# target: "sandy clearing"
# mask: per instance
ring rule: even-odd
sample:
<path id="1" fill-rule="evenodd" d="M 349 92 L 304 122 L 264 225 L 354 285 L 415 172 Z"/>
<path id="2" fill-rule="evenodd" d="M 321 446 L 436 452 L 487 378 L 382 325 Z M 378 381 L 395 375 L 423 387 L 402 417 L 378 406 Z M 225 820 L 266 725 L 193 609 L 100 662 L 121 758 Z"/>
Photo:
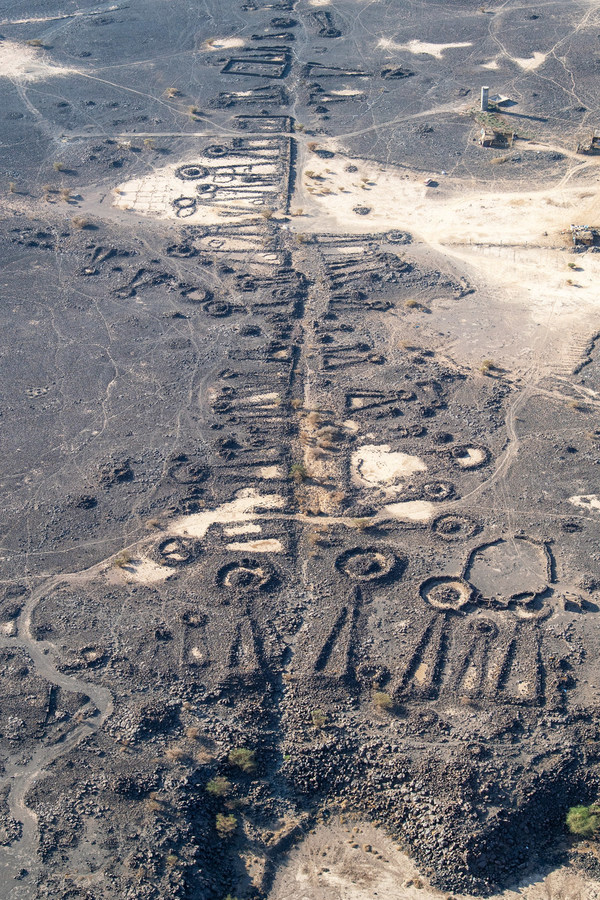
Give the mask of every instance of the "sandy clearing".
<path id="1" fill-rule="evenodd" d="M 400 452 L 392 452 L 389 445 L 365 445 L 358 448 L 351 456 L 351 462 L 355 475 L 366 484 L 373 485 L 392 485 L 397 478 L 409 476 L 417 472 L 427 471 L 427 466 L 419 457 Z M 401 485 L 395 485 L 396 490 L 400 489 Z"/>
<path id="2" fill-rule="evenodd" d="M 75 69 L 63 67 L 51 63 L 42 49 L 6 40 L 0 40 L 0 76 L 8 78 L 12 80 L 30 82 L 42 80 L 52 77 L 58 77 L 76 73 Z"/>
<path id="3" fill-rule="evenodd" d="M 535 51 L 531 58 L 526 58 L 508 57 L 516 63 L 523 69 L 527 71 L 531 71 L 536 69 L 544 63 L 548 54 Z"/>
<path id="4" fill-rule="evenodd" d="M 206 41 L 203 46 L 207 50 L 212 51 L 217 50 L 230 49 L 242 47 L 247 43 L 243 38 L 235 37 L 230 37 L 228 38 L 213 38 Z"/>
<path id="5" fill-rule="evenodd" d="M 267 480 L 282 478 L 283 476 L 283 471 L 282 467 L 275 465 L 265 466 L 259 468 L 258 473 L 260 478 Z"/>
<path id="6" fill-rule="evenodd" d="M 600 497 L 594 493 L 589 495 L 576 495 L 569 498 L 569 502 L 578 507 L 587 510 L 591 510 L 600 511 Z"/>
<path id="7" fill-rule="evenodd" d="M 259 553 L 266 552 L 279 553 L 283 551 L 283 545 L 279 539 L 264 539 L 257 540 L 234 542 L 227 545 L 226 549 L 228 550 L 245 552 L 246 551 Z"/>
<path id="8" fill-rule="evenodd" d="M 449 895 L 429 886 L 410 858 L 381 830 L 365 823 L 340 824 L 337 820 L 334 824 L 319 826 L 291 851 L 277 873 L 267 900 L 392 900 L 441 900 Z M 573 869 L 565 866 L 547 873 L 533 874 L 513 887 L 493 896 L 490 900 L 596 900 L 600 897 L 600 882 L 587 878 Z M 456 895 L 457 900 L 475 900 L 469 895 Z"/>
<path id="9" fill-rule="evenodd" d="M 484 451 L 479 448 L 466 448 L 466 457 L 460 457 L 456 460 L 459 466 L 463 468 L 468 469 L 478 465 L 485 459 L 486 455 Z"/>
<path id="10" fill-rule="evenodd" d="M 435 508 L 434 504 L 428 501 L 404 501 L 386 505 L 383 509 L 396 519 L 407 521 L 424 522 L 429 521 L 433 516 Z"/>
<path id="11" fill-rule="evenodd" d="M 258 404 L 262 404 L 267 402 L 280 401 L 280 395 L 276 392 L 268 392 L 270 393 L 257 394 L 235 400 L 233 405 Z"/>
<path id="12" fill-rule="evenodd" d="M 253 487 L 239 491 L 234 499 L 224 503 L 219 507 L 182 517 L 171 526 L 168 533 L 199 538 L 204 537 L 210 527 L 215 524 L 245 523 L 258 517 L 257 507 L 264 509 L 281 509 L 285 503 L 284 498 L 276 494 L 261 495 Z"/>
<path id="13" fill-rule="evenodd" d="M 174 569 L 166 566 L 162 566 L 147 557 L 142 556 L 133 558 L 128 564 L 120 568 L 110 570 L 111 575 L 118 573 L 122 580 L 129 582 L 135 582 L 149 584 L 160 583 L 165 581 L 174 574 Z"/>
<path id="14" fill-rule="evenodd" d="M 20 19 L 4 20 L 0 20 L 0 26 L 28 24 L 36 24 L 45 22 L 58 21 L 64 19 L 68 19 L 80 17 L 91 17 L 95 14 L 94 11 L 77 10 L 72 12 L 58 15 L 42 17 L 33 17 Z M 102 13 L 107 13 L 118 9 L 117 5 L 103 7 Z"/>
<path id="15" fill-rule="evenodd" d="M 262 528 L 259 524 L 253 523 L 248 523 L 248 524 L 226 527 L 223 530 L 224 534 L 228 536 L 233 536 L 243 534 L 261 534 Z"/>
<path id="16" fill-rule="evenodd" d="M 311 157 L 309 165 L 316 178 L 305 175 L 295 201 L 299 206 L 310 207 L 313 217 L 302 223 L 302 231 L 325 231 L 360 234 L 397 229 L 410 231 L 417 240 L 450 258 L 495 292 L 499 300 L 528 308 L 534 322 L 562 330 L 584 319 L 589 326 L 591 313 L 600 313 L 600 297 L 596 289 L 600 276 L 600 254 L 586 254 L 575 277 L 568 271 L 566 250 L 570 245 L 568 232 L 571 222 L 587 224 L 600 221 L 600 194 L 595 183 L 584 184 L 566 181 L 534 190 L 484 191 L 484 185 L 445 177 L 440 178 L 440 189 L 432 190 L 423 184 L 422 174 L 405 174 L 384 165 L 338 154 L 325 165 Z M 353 210 L 358 207 L 369 208 L 369 215 L 357 215 Z M 345 172 L 349 161 L 358 168 L 356 173 Z M 541 145 L 524 145 L 539 150 Z M 337 149 L 332 140 L 328 147 Z"/>
<path id="17" fill-rule="evenodd" d="M 215 163 L 215 158 L 205 157 L 200 153 L 155 169 L 152 173 L 120 183 L 114 190 L 113 205 L 120 209 L 137 212 L 142 215 L 177 221 L 181 225 L 210 225 L 223 224 L 225 215 L 227 223 L 237 223 L 255 219 L 266 206 L 270 208 L 276 203 L 272 185 L 258 182 L 250 194 L 245 180 L 249 161 L 243 156 L 227 155 L 227 164 L 231 169 L 230 173 L 223 173 Z M 265 152 L 264 157 L 251 163 L 253 173 L 268 181 L 279 178 L 276 151 Z M 175 174 L 181 166 L 191 166 L 207 170 L 200 178 L 205 189 L 198 193 L 198 181 L 183 180 Z"/>
<path id="18" fill-rule="evenodd" d="M 386 38 L 381 38 L 378 43 L 378 48 L 394 51 L 407 51 L 413 54 L 424 54 L 432 56 L 439 60 L 443 59 L 444 52 L 449 49 L 471 47 L 473 42 L 439 43 L 441 44 L 424 42 L 417 40 L 412 40 L 405 44 L 398 44 L 391 40 Z"/>

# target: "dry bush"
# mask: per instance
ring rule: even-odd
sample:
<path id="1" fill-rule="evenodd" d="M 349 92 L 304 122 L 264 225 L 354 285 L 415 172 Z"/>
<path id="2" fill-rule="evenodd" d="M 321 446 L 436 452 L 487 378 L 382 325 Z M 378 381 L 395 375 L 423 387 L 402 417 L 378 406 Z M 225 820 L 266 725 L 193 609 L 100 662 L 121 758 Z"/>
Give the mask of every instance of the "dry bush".
<path id="1" fill-rule="evenodd" d="M 363 532 L 371 526 L 372 522 L 371 518 L 363 517 L 361 518 L 355 518 L 351 519 L 351 523 L 353 527 L 357 529 L 359 532 Z"/>
<path id="2" fill-rule="evenodd" d="M 311 719 L 312 723 L 315 728 L 320 729 L 324 727 L 327 723 L 328 719 L 327 714 L 323 710 L 319 709 L 315 709 L 311 711 Z"/>
<path id="3" fill-rule="evenodd" d="M 214 797 L 226 797 L 231 791 L 233 786 L 229 780 L 223 776 L 217 776 L 206 783 L 206 791 Z"/>
<path id="4" fill-rule="evenodd" d="M 373 695 L 373 702 L 375 706 L 379 709 L 384 710 L 389 710 L 393 708 L 393 699 L 388 693 L 380 691 L 376 691 Z"/>
<path id="5" fill-rule="evenodd" d="M 184 749 L 177 746 L 173 746 L 166 749 L 165 754 L 166 758 L 172 761 L 179 761 L 186 757 L 186 753 Z"/>
<path id="6" fill-rule="evenodd" d="M 236 748 L 231 750 L 228 756 L 228 760 L 230 764 L 240 769 L 246 774 L 252 774 L 256 769 L 255 751 L 245 748 Z"/>
<path id="7" fill-rule="evenodd" d="M 220 813 L 216 816 L 215 826 L 218 834 L 221 838 L 231 837 L 236 831 L 238 824 L 237 817 L 231 814 L 227 815 Z"/>
<path id="8" fill-rule="evenodd" d="M 296 484 L 300 484 L 308 478 L 308 473 L 304 465 L 298 463 L 291 465 L 289 472 L 290 477 Z"/>
<path id="9" fill-rule="evenodd" d="M 113 563 L 114 566 L 120 568 L 124 568 L 132 562 L 133 558 L 129 551 L 123 550 L 114 558 Z"/>
<path id="10" fill-rule="evenodd" d="M 326 454 L 320 446 L 308 448 L 306 452 L 306 458 L 308 462 L 315 462 L 324 458 L 326 458 Z"/>
<path id="11" fill-rule="evenodd" d="M 90 220 L 84 217 L 80 216 L 76 216 L 71 219 L 71 224 L 73 228 L 80 230 L 87 228 L 91 224 Z"/>

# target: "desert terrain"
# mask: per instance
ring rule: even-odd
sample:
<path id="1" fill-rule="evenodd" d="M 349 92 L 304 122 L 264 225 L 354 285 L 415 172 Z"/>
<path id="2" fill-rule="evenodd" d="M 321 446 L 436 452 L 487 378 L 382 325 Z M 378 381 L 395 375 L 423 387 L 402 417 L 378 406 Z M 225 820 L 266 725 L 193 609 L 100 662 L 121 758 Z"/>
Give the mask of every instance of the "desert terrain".
<path id="1" fill-rule="evenodd" d="M 600 885 L 597 845 L 573 840 L 564 827 L 568 807 L 597 800 L 600 780 L 600 102 L 600 4 L 595 0 L 500 2 L 421 0 L 141 0 L 100 4 L 78 0 L 0 1 L 1 492 L 0 669 L 0 896 L 9 900 L 372 900 L 472 900 L 598 900 Z"/>

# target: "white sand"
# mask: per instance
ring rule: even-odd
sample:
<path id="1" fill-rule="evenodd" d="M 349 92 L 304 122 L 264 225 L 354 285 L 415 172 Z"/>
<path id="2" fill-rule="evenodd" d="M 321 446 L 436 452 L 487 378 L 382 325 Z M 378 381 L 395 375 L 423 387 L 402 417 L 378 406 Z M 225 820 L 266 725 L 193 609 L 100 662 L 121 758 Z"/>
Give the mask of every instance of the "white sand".
<path id="1" fill-rule="evenodd" d="M 535 70 L 544 63 L 547 57 L 547 54 L 539 52 L 534 52 L 532 58 L 525 58 L 509 57 L 523 69 L 528 71 Z"/>
<path id="2" fill-rule="evenodd" d="M 486 455 L 484 451 L 479 448 L 466 448 L 467 456 L 457 458 L 456 461 L 462 468 L 468 469 L 478 465 L 484 460 Z"/>
<path id="3" fill-rule="evenodd" d="M 233 536 L 241 534 L 256 534 L 261 533 L 262 529 L 260 525 L 255 523 L 251 523 L 247 524 L 227 527 L 223 529 L 224 534 L 228 536 Z"/>
<path id="4" fill-rule="evenodd" d="M 266 466 L 259 468 L 258 473 L 260 478 L 267 480 L 276 479 L 283 477 L 283 471 L 281 467 L 276 465 L 272 465 L 270 466 Z"/>
<path id="5" fill-rule="evenodd" d="M 569 259 L 563 250 L 570 245 L 568 231 L 571 223 L 600 223 L 600 195 L 595 181 L 586 184 L 566 178 L 537 190 L 485 190 L 485 183 L 441 177 L 439 190 L 427 189 L 422 182 L 422 174 L 409 175 L 384 165 L 337 155 L 323 164 L 311 157 L 309 167 L 322 181 L 305 177 L 294 201 L 313 214 L 302 223 L 301 230 L 348 233 L 385 232 L 394 229 L 411 231 L 415 239 L 448 257 L 462 269 L 470 270 L 504 302 L 527 308 L 535 322 L 548 327 L 550 310 L 552 314 L 552 327 L 562 331 L 583 321 L 589 323 L 591 314 L 600 312 L 600 297 L 596 288 L 600 278 L 600 254 L 587 254 L 575 276 L 566 269 Z M 367 216 L 356 215 L 353 210 L 357 205 L 370 207 L 371 211 Z M 345 172 L 348 161 L 358 166 L 356 174 Z M 592 159 L 584 163 L 594 171 L 600 161 Z M 542 150 L 544 146 L 527 143 L 524 148 Z M 330 141 L 329 146 L 336 150 L 336 142 Z"/>
<path id="6" fill-rule="evenodd" d="M 174 574 L 174 569 L 166 566 L 162 566 L 148 558 L 142 556 L 134 558 L 125 566 L 111 570 L 111 575 L 118 573 L 126 582 L 134 582 L 150 584 L 155 583 L 160 583 L 165 581 Z"/>
<path id="7" fill-rule="evenodd" d="M 378 900 L 444 900 L 448 895 L 429 886 L 414 864 L 381 829 L 364 823 L 344 823 L 341 817 L 330 825 L 318 827 L 291 851 L 276 875 L 267 900 Z M 547 873 L 536 874 L 493 897 L 489 900 L 599 900 L 600 884 L 568 867 L 563 867 Z M 426 670 L 419 668 L 415 674 L 416 681 L 424 681 L 427 676 Z M 471 896 L 456 894 L 456 900 L 474 900 Z M 522 682 L 521 691 L 526 694 L 527 684 Z"/>
<path id="8" fill-rule="evenodd" d="M 243 38 L 235 37 L 231 37 L 227 38 L 215 38 L 207 40 L 204 45 L 204 49 L 211 51 L 218 50 L 238 48 L 244 46 L 246 42 Z"/>
<path id="9" fill-rule="evenodd" d="M 578 507 L 588 510 L 600 511 L 600 497 L 594 493 L 589 495 L 576 495 L 569 498 L 569 502 Z"/>
<path id="10" fill-rule="evenodd" d="M 242 542 L 235 542 L 228 544 L 226 549 L 234 551 L 245 551 L 258 553 L 267 552 L 279 553 L 283 551 L 283 546 L 280 540 L 276 539 L 263 539 L 261 540 L 254 540 Z"/>
<path id="11" fill-rule="evenodd" d="M 389 445 L 363 445 L 352 454 L 351 461 L 354 472 L 363 482 L 372 485 L 390 485 L 399 477 L 405 477 L 417 472 L 427 471 L 427 466 L 419 457 L 400 452 L 391 452 Z"/>
<path id="12" fill-rule="evenodd" d="M 381 38 L 378 43 L 378 47 L 384 49 L 392 51 L 407 51 L 413 54 L 423 54 L 430 55 L 438 59 L 442 59 L 445 51 L 449 49 L 471 47 L 473 42 L 439 43 L 441 44 L 424 42 L 417 40 L 412 40 L 405 44 L 398 44 L 387 38 Z"/>
<path id="13" fill-rule="evenodd" d="M 400 520 L 422 522 L 428 521 L 432 518 L 435 508 L 433 503 L 426 501 L 405 501 L 386 505 L 384 508 L 387 513 Z"/>
<path id="14" fill-rule="evenodd" d="M 223 224 L 225 213 L 227 223 L 255 220 L 265 208 L 272 208 L 277 205 L 279 192 L 276 186 L 257 183 L 249 187 L 244 181 L 247 172 L 269 179 L 277 180 L 278 174 L 277 167 L 279 148 L 275 142 L 260 158 L 249 160 L 242 156 L 227 155 L 226 165 L 231 168 L 228 174 L 218 167 L 224 165 L 222 160 L 203 156 L 200 152 L 196 155 L 156 169 L 150 174 L 124 182 L 114 189 L 113 205 L 121 209 L 130 210 L 142 215 L 177 221 L 181 225 L 206 225 Z M 177 177 L 176 170 L 182 165 L 197 165 L 207 169 L 208 173 L 197 181 L 187 181 Z M 200 182 L 208 186 L 209 190 L 199 194 L 197 188 Z"/>
<path id="15" fill-rule="evenodd" d="M 170 533 L 200 538 L 204 537 L 210 527 L 215 524 L 245 523 L 257 518 L 259 514 L 255 511 L 257 507 L 268 509 L 281 509 L 285 503 L 284 498 L 277 494 L 261 495 L 253 487 L 239 491 L 234 500 L 226 502 L 219 507 L 182 517 L 175 522 L 169 530 Z"/>
<path id="16" fill-rule="evenodd" d="M 54 77 L 64 76 L 75 73 L 75 69 L 57 66 L 50 62 L 47 55 L 42 48 L 37 48 L 3 39 L 0 43 L 0 75 L 16 81 L 32 82 Z"/>

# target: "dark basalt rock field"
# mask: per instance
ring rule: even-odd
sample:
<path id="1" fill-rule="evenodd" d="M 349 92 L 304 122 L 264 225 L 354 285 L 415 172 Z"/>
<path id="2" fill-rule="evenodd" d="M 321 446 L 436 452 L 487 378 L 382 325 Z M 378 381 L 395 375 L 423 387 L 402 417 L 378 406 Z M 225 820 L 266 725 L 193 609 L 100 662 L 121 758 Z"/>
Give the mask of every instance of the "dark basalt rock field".
<path id="1" fill-rule="evenodd" d="M 592 3 L 507 4 L 282 0 L 160 0 L 107 4 L 37 0 L 21 8 L 0 2 L 1 345 L 0 820 L 0 894 L 4 899 L 209 900 L 267 898 L 285 854 L 317 824 L 348 816 L 374 823 L 401 845 L 435 890 L 489 895 L 539 866 L 565 862 L 564 821 L 568 806 L 596 799 L 599 785 L 600 571 L 600 309 L 596 247 L 572 245 L 569 224 L 600 226 L 597 158 L 575 148 L 598 124 L 598 7 Z M 480 146 L 480 128 L 511 129 L 510 147 L 500 150 Z M 478 91 L 483 83 L 501 98 L 482 119 Z"/>

